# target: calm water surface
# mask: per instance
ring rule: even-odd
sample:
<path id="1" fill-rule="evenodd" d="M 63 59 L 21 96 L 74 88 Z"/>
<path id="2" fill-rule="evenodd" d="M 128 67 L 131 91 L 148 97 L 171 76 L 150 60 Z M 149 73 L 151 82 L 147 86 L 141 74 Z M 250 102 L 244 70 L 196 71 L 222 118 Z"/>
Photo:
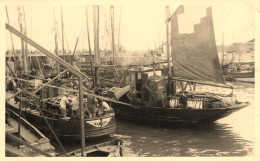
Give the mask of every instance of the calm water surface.
<path id="1" fill-rule="evenodd" d="M 180 128 L 176 129 L 170 128 L 154 127 L 131 123 L 124 121 L 117 120 L 117 129 L 115 133 L 111 135 L 112 138 L 119 137 L 124 141 L 124 150 L 123 152 L 124 156 L 198 156 L 254 156 L 255 125 L 254 124 L 255 114 L 254 93 L 254 84 L 242 83 L 233 83 L 234 87 L 234 91 L 239 101 L 247 101 L 251 102 L 251 105 L 247 107 L 213 123 L 211 123 L 205 126 L 193 128 Z M 68 151 L 75 149 L 80 148 L 80 143 L 64 143 L 65 149 Z M 92 144 L 112 139 L 109 137 L 108 137 L 97 140 L 87 141 L 87 144 Z"/>

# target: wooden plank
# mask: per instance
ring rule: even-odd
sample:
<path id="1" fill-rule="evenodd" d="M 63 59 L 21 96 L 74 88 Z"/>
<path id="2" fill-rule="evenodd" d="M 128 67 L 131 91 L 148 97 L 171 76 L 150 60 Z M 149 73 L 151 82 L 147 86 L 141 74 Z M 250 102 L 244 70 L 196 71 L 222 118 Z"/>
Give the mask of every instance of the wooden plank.
<path id="1" fill-rule="evenodd" d="M 18 138 L 11 134 L 7 133 L 6 132 L 6 136 L 13 140 L 17 141 L 17 142 L 26 146 L 30 148 L 40 154 L 41 154 L 45 156 L 51 157 L 53 156 L 49 154 L 31 145 L 25 141 L 22 140 Z"/>
<path id="2" fill-rule="evenodd" d="M 6 124 L 5 127 L 5 131 L 9 133 L 13 133 L 18 132 L 17 130 L 10 126 L 11 125 Z"/>

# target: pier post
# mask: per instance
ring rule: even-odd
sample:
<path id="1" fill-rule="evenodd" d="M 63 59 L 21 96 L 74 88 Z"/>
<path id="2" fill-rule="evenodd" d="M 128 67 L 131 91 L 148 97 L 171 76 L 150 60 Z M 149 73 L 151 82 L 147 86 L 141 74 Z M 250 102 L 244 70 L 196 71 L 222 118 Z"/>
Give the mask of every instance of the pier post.
<path id="1" fill-rule="evenodd" d="M 81 129 L 81 156 L 84 157 L 85 139 L 85 122 L 84 120 L 85 112 L 83 104 L 83 77 L 81 76 L 79 76 L 79 101 L 80 113 Z"/>

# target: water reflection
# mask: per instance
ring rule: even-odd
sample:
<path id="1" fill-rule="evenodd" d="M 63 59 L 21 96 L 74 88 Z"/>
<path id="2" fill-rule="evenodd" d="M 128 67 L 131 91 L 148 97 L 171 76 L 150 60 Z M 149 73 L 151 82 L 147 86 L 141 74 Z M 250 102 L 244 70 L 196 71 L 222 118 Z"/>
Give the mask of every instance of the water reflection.
<path id="1" fill-rule="evenodd" d="M 130 124 L 126 122 L 120 122 L 118 125 L 118 129 L 114 137 L 119 136 L 124 140 L 125 146 L 124 152 L 125 156 L 240 156 L 251 155 L 253 150 L 251 141 L 246 140 L 239 136 L 239 134 L 234 133 L 232 127 L 226 124 L 213 123 L 202 127 L 204 128 L 180 129 L 168 129 L 156 127 L 150 127 L 134 124 Z"/>

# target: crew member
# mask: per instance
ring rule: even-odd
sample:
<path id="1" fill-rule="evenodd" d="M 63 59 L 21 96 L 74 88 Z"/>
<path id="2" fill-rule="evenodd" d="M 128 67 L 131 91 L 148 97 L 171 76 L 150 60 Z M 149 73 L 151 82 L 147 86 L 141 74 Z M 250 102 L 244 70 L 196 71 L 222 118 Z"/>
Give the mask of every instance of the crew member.
<path id="1" fill-rule="evenodd" d="M 71 103 L 72 107 L 71 114 L 72 116 L 79 115 L 79 94 L 78 93 L 76 94 L 75 95 L 71 100 L 73 101 Z"/>
<path id="2" fill-rule="evenodd" d="M 130 100 L 131 105 L 132 104 L 136 104 L 136 101 L 137 93 L 135 89 L 135 87 L 132 87 L 131 91 L 127 94 L 127 95 Z"/>
<path id="3" fill-rule="evenodd" d="M 60 102 L 61 116 L 62 118 L 66 118 L 67 116 L 66 108 L 69 103 L 69 94 L 67 93 L 65 93 L 63 97 L 62 97 Z"/>
<path id="4" fill-rule="evenodd" d="M 185 91 L 181 93 L 183 94 L 180 96 L 179 103 L 181 108 L 186 108 L 187 107 L 187 103 L 188 99 L 187 96 L 187 92 Z"/>
<path id="5" fill-rule="evenodd" d="M 96 117 L 96 110 L 98 102 L 96 98 L 94 97 L 96 96 L 92 96 L 88 95 L 87 97 L 88 103 L 87 101 L 87 106 L 90 118 L 95 117 Z"/>
<path id="6" fill-rule="evenodd" d="M 109 111 L 110 110 L 110 106 L 103 100 L 101 99 L 99 103 L 99 107 L 103 110 L 105 111 Z"/>

